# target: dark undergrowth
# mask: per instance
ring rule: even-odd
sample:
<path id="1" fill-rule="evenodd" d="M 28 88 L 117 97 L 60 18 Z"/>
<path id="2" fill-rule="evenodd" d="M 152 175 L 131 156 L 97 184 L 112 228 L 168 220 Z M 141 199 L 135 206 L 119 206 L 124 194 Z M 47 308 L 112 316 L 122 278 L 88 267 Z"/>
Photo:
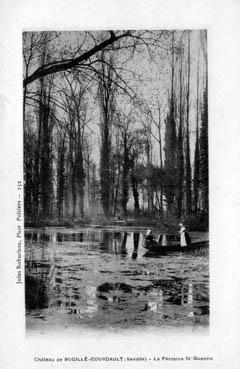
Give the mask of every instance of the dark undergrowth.
<path id="1" fill-rule="evenodd" d="M 160 228 L 172 232 L 178 228 L 179 221 L 181 222 L 186 226 L 189 231 L 208 231 L 208 220 L 206 216 L 200 216 L 192 215 L 179 218 L 173 215 L 165 214 L 161 219 L 158 215 L 146 213 L 143 213 L 137 216 L 131 213 L 126 217 L 104 217 L 103 215 L 97 216 L 87 216 L 83 218 L 67 219 L 55 219 L 39 220 L 34 222 L 30 219 L 25 219 L 25 227 L 64 227 L 68 228 L 86 226 L 93 225 L 101 227 L 102 226 L 112 226 L 139 227 Z"/>

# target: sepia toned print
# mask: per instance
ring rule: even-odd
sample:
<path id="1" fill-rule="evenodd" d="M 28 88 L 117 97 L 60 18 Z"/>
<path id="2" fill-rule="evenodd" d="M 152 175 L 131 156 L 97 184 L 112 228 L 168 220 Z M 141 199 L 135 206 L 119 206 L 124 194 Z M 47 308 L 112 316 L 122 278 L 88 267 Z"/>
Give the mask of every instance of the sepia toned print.
<path id="1" fill-rule="evenodd" d="M 208 236 L 209 214 L 208 177 L 208 103 L 207 34 L 205 30 L 117 31 L 56 32 L 23 32 L 23 45 L 24 84 L 23 91 L 24 159 L 25 265 L 25 295 L 27 331 L 45 332 L 73 328 L 80 331 L 84 327 L 110 330 L 149 329 L 153 328 L 206 329 L 209 324 L 209 247 Z"/>

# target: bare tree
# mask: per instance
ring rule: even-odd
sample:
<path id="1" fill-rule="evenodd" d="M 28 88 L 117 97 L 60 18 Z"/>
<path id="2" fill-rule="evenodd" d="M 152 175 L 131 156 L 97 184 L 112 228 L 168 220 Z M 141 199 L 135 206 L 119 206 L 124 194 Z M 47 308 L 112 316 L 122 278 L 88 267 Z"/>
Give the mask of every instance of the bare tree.
<path id="1" fill-rule="evenodd" d="M 111 55 L 106 64 L 106 57 L 104 52 L 102 52 L 102 56 L 101 73 L 99 76 L 99 81 L 98 94 L 99 102 L 101 113 L 101 148 L 100 167 L 101 189 L 101 196 L 103 208 L 105 216 L 109 216 L 110 204 L 110 194 L 111 190 L 110 175 L 110 162 L 111 140 L 111 133 L 115 111 L 116 85 L 113 80 L 114 76 L 113 70 L 114 60 Z"/>
<path id="2" fill-rule="evenodd" d="M 190 148 L 189 127 L 190 102 L 190 77 L 191 65 L 190 58 L 191 54 L 190 47 L 190 32 L 189 30 L 187 35 L 188 41 L 188 64 L 187 81 L 187 99 L 186 104 L 187 102 L 186 111 L 186 211 L 188 216 L 191 212 L 192 208 L 192 191 L 191 184 L 192 186 L 191 179 L 191 169 Z"/>

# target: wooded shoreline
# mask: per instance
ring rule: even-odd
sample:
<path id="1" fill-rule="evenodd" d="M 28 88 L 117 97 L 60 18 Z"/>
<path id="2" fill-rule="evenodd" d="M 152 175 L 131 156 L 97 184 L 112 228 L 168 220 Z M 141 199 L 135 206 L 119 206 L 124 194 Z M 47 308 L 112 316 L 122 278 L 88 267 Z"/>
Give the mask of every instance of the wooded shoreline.
<path id="1" fill-rule="evenodd" d="M 122 229 L 127 227 L 133 229 L 147 229 L 145 228 L 157 229 L 163 231 L 176 232 L 178 229 L 178 225 L 180 221 L 176 221 L 172 223 L 162 223 L 159 219 L 139 218 L 132 218 L 130 219 L 119 220 L 113 219 L 103 219 L 93 222 L 89 221 L 89 219 L 75 220 L 75 221 L 67 219 L 62 221 L 56 220 L 48 220 L 35 222 L 25 220 L 24 224 L 25 228 L 57 227 L 73 228 L 77 227 L 81 227 L 85 228 L 89 227 L 96 228 L 106 228 L 104 227 L 118 228 Z M 208 225 L 205 223 L 199 223 L 191 221 L 186 221 L 185 223 L 189 231 L 199 231 L 204 232 L 208 231 Z"/>

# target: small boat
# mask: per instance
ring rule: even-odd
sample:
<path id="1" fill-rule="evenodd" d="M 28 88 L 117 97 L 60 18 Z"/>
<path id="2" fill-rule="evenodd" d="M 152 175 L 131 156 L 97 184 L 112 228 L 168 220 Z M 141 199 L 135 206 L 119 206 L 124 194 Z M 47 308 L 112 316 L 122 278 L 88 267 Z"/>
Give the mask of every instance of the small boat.
<path id="1" fill-rule="evenodd" d="M 158 239 L 153 239 L 155 238 L 151 235 L 150 235 L 145 236 L 143 247 L 144 246 L 150 253 L 165 254 L 171 252 L 183 252 L 197 250 L 204 247 L 208 247 L 209 245 L 209 241 L 207 240 L 197 240 L 192 242 L 186 246 L 181 246 L 180 243 L 180 237 L 176 235 L 160 235 Z"/>

